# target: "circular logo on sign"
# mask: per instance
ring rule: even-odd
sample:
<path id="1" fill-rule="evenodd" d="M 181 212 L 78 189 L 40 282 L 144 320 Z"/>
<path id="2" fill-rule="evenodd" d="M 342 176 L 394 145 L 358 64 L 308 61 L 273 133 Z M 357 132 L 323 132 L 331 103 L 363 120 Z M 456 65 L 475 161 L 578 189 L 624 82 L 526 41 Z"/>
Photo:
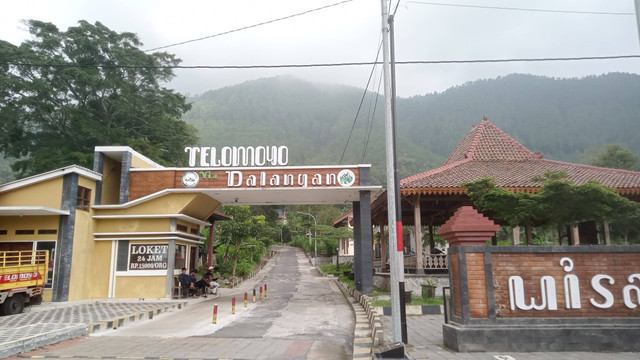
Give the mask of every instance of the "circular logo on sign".
<path id="1" fill-rule="evenodd" d="M 199 178 L 198 174 L 192 171 L 191 171 L 184 173 L 181 180 L 183 186 L 187 188 L 192 188 L 197 186 L 199 182 Z"/>
<path id="2" fill-rule="evenodd" d="M 345 169 L 341 170 L 338 174 L 338 181 L 341 186 L 347 187 L 353 185 L 355 181 L 355 175 L 352 170 Z"/>

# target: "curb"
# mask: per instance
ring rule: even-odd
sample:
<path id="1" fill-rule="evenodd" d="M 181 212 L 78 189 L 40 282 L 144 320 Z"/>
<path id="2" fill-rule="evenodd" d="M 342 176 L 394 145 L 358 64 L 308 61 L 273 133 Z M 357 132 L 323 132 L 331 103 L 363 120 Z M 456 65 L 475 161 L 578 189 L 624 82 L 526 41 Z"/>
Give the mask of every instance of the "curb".
<path id="1" fill-rule="evenodd" d="M 443 305 L 405 305 L 406 315 L 414 316 L 415 315 L 434 315 L 443 314 Z M 383 307 L 379 306 L 373 308 L 379 314 L 387 316 L 391 316 L 391 307 L 387 306 Z"/>
<path id="2" fill-rule="evenodd" d="M 358 308 L 351 302 L 356 318 L 356 323 L 354 333 L 354 344 L 353 359 L 359 359 L 364 358 L 371 359 L 373 355 L 373 349 L 377 347 L 382 346 L 384 341 L 382 324 L 379 316 L 371 305 L 369 298 L 363 295 L 357 290 L 347 288 L 341 281 L 334 280 L 342 292 L 344 296 L 348 298 L 353 297 L 362 307 Z"/>
<path id="3" fill-rule="evenodd" d="M 66 340 L 86 335 L 88 334 L 88 330 L 85 324 L 80 324 L 59 329 L 48 332 L 39 334 L 2 344 L 2 348 L 0 351 L 0 358 L 4 358 L 55 343 Z"/>
<path id="4" fill-rule="evenodd" d="M 126 315 L 104 321 L 89 324 L 87 328 L 87 334 L 91 334 L 96 332 L 110 330 L 117 330 L 118 328 L 135 321 L 145 320 L 151 320 L 155 315 L 175 309 L 181 309 L 189 303 L 185 301 L 179 303 L 163 305 L 163 306 L 150 310 L 141 312 L 131 315 Z"/>

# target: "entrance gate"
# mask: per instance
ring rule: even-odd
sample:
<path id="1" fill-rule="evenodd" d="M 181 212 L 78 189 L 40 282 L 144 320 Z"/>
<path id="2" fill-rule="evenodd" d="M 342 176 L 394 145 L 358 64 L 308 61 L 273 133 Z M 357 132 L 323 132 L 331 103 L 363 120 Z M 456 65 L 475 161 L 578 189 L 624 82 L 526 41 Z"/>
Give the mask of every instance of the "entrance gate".
<path id="1" fill-rule="evenodd" d="M 303 205 L 352 203 L 354 211 L 354 230 L 355 252 L 354 261 L 356 288 L 364 293 L 373 291 L 372 239 L 371 220 L 371 192 L 377 192 L 382 187 L 370 185 L 370 165 L 344 166 L 319 166 L 219 167 L 220 163 L 241 164 L 239 155 L 248 152 L 250 148 L 222 149 L 222 160 L 217 160 L 213 148 L 186 148 L 190 154 L 190 165 L 198 163 L 202 167 L 176 168 L 166 168 L 154 163 L 127 147 L 97 147 L 93 170 L 104 175 L 106 168 L 105 163 L 115 162 L 121 164 L 119 190 L 119 205 L 96 207 L 107 210 L 137 206 L 141 207 L 159 199 L 188 197 L 181 211 L 181 215 L 205 222 L 219 205 Z M 168 256 L 166 268 L 166 296 L 170 297 L 173 289 L 176 266 L 173 257 Z M 269 153 L 265 147 L 258 147 L 251 150 L 255 156 L 248 160 L 263 164 Z M 274 148 L 279 155 L 273 158 L 275 164 L 282 165 L 288 161 L 286 147 Z M 168 237 L 166 253 L 173 254 L 177 249 L 177 239 Z M 236 153 L 236 161 L 226 157 L 227 152 L 232 155 Z M 102 194 L 96 194 L 96 204 L 100 204 Z M 137 158 L 145 158 L 144 167 Z M 155 208 L 144 211 L 163 212 Z M 195 161 L 199 152 L 200 162 Z M 149 218 L 155 214 L 144 214 Z"/>

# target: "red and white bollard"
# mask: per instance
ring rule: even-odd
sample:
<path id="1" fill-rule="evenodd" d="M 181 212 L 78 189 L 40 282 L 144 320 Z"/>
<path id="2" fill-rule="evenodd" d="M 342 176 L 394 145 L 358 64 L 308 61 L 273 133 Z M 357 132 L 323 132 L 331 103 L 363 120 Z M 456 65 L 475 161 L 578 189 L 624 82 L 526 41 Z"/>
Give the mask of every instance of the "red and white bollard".
<path id="1" fill-rule="evenodd" d="M 264 285 L 264 289 L 265 299 L 267 296 L 267 284 Z"/>
<path id="2" fill-rule="evenodd" d="M 236 297 L 232 298 L 232 314 L 235 314 L 235 298 Z"/>
<path id="3" fill-rule="evenodd" d="M 244 306 L 246 309 L 247 305 L 247 294 L 245 291 L 244 296 Z"/>
<path id="4" fill-rule="evenodd" d="M 260 292 L 259 297 L 260 301 L 262 298 L 262 287 L 261 285 L 259 292 Z"/>
<path id="5" fill-rule="evenodd" d="M 217 311 L 218 305 L 216 304 L 214 304 L 213 313 L 213 318 L 212 323 L 215 324 L 217 323 Z"/>

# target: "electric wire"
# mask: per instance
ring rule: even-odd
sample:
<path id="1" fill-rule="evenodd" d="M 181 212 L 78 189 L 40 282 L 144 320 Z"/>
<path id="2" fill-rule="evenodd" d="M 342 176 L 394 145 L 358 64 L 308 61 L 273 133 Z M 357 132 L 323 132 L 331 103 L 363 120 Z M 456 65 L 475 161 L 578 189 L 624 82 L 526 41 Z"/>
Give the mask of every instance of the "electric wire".
<path id="1" fill-rule="evenodd" d="M 267 21 L 246 26 L 226 31 L 219 33 L 198 38 L 184 41 L 163 46 L 153 48 L 143 51 L 145 52 L 149 52 L 168 48 L 204 40 L 245 30 L 269 24 L 303 15 L 322 10 L 340 5 L 354 0 L 344 0 L 339 2 L 308 10 L 301 12 L 278 18 Z"/>
<path id="2" fill-rule="evenodd" d="M 372 90 L 369 94 L 368 108 L 367 117 L 367 123 L 365 127 L 365 136 L 363 140 L 363 153 L 362 158 L 364 158 L 364 154 L 366 150 L 368 143 L 367 135 L 368 129 L 373 125 L 373 119 L 372 114 L 375 115 L 374 91 Z M 380 74 L 380 71 L 377 71 L 373 79 L 374 87 L 376 82 L 378 82 L 377 76 L 380 75 L 382 79 L 382 74 Z M 363 163 L 362 159 L 359 163 Z"/>
<path id="3" fill-rule="evenodd" d="M 562 10 L 543 9 L 525 8 L 500 7 L 494 6 L 471 5 L 463 4 L 452 4 L 438 3 L 422 1 L 407 1 L 407 3 L 410 3 L 422 5 L 429 5 L 451 7 L 476 8 L 482 9 L 503 10 L 516 11 L 539 12 L 555 13 L 576 14 L 601 15 L 623 15 L 627 16 L 636 14 L 632 12 L 608 12 L 586 11 Z"/>
<path id="4" fill-rule="evenodd" d="M 400 2 L 400 0 L 398 0 L 394 9 L 393 14 L 390 15 L 395 17 L 395 15 L 399 6 Z"/>
<path id="5" fill-rule="evenodd" d="M 95 68 L 110 69 L 114 68 L 121 69 L 228 69 L 264 69 L 297 68 L 332 67 L 355 66 L 365 66 L 378 65 L 383 63 L 377 61 L 373 62 L 350 62 L 328 63 L 289 64 L 261 65 L 125 65 L 103 64 L 84 64 L 62 63 L 34 63 L 5 61 L 0 63 L 2 65 L 25 67 L 64 68 Z M 429 60 L 395 61 L 396 65 L 460 64 L 479 63 L 499 63 L 522 62 L 576 61 L 628 59 L 640 58 L 640 55 L 612 55 L 610 56 L 557 57 L 541 58 L 516 58 L 494 59 L 452 60 Z"/>
<path id="6" fill-rule="evenodd" d="M 376 67 L 378 63 L 378 59 L 381 51 L 382 46 L 382 42 L 380 42 L 377 52 L 375 62 L 371 63 L 373 66 L 369 75 L 368 80 L 366 85 L 358 107 L 356 114 L 351 127 L 348 137 L 343 150 L 340 160 L 338 164 L 342 164 L 342 162 L 352 135 L 360 112 L 365 98 L 374 73 Z"/>
<path id="7" fill-rule="evenodd" d="M 367 135 L 366 140 L 363 151 L 362 157 L 360 163 L 364 163 L 364 161 L 370 138 L 373 127 L 373 123 L 374 123 L 377 106 L 381 87 L 382 83 L 383 77 L 381 76 L 378 82 L 378 87 L 376 92 L 375 93 L 375 100 L 374 105 L 373 112 L 371 116 L 371 120 Z"/>

